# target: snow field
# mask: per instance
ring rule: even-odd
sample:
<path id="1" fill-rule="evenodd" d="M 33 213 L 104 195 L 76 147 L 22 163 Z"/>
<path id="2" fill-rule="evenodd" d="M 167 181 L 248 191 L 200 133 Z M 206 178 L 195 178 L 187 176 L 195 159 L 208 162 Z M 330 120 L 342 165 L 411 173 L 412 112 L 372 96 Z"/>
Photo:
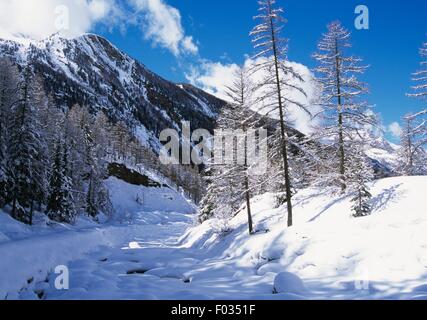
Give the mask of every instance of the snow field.
<path id="1" fill-rule="evenodd" d="M 424 202 L 427 177 L 399 177 L 376 181 L 372 186 L 374 214 L 364 218 L 352 219 L 350 198 L 312 188 L 301 191 L 295 198 L 295 226 L 286 228 L 285 208 L 274 209 L 274 194 L 266 194 L 253 199 L 254 223 L 258 233 L 252 236 L 247 235 L 246 216 L 244 210 L 230 222 L 231 232 L 219 235 L 213 219 L 195 227 L 194 216 L 168 210 L 145 212 L 130 199 L 122 202 L 130 212 L 130 220 L 125 224 L 46 234 L 25 239 L 0 243 L 2 258 L 0 266 L 2 295 L 8 292 L 9 299 L 206 299 L 427 299 L 427 211 Z M 70 289 L 62 291 L 53 288 L 54 275 L 51 271 L 55 264 L 66 264 L 70 271 Z M 130 186 L 123 186 L 129 194 L 135 194 Z M 29 276 L 35 278 L 26 285 Z"/>
<path id="2" fill-rule="evenodd" d="M 349 197 L 341 197 L 326 190 L 307 189 L 299 193 L 294 200 L 295 208 L 295 227 L 286 229 L 286 217 L 284 208 L 274 209 L 274 195 L 266 194 L 253 200 L 255 229 L 262 230 L 269 229 L 268 233 L 259 233 L 254 236 L 247 235 L 246 214 L 244 210 L 231 221 L 232 233 L 219 240 L 219 236 L 211 231 L 214 221 L 208 221 L 203 225 L 190 230 L 185 237 L 187 244 L 203 247 L 215 254 L 233 258 L 242 266 L 255 268 L 258 275 L 262 276 L 284 272 L 291 272 L 304 280 L 308 290 L 305 297 L 338 298 L 376 298 L 427 297 L 427 292 L 421 290 L 427 281 L 427 207 L 424 200 L 427 183 L 427 177 L 399 177 L 376 181 L 372 186 L 374 212 L 371 216 L 357 219 L 351 217 L 351 205 Z"/>

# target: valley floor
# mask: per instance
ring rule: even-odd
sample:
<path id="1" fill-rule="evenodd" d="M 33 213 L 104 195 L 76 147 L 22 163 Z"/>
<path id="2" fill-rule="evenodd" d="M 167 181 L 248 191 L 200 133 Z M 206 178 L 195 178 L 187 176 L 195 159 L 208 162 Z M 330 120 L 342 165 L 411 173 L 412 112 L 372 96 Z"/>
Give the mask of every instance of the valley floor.
<path id="1" fill-rule="evenodd" d="M 59 291 L 51 288 L 45 292 L 46 299 L 190 299 L 233 299 L 272 298 L 272 276 L 262 277 L 254 275 L 253 270 L 238 268 L 235 260 L 209 256 L 203 249 L 187 248 L 179 244 L 179 238 L 193 222 L 192 216 L 188 216 L 187 222 L 161 224 L 141 227 L 141 236 L 130 239 L 130 242 L 115 248 L 103 248 L 69 264 L 71 289 L 66 291 Z"/>
<path id="2" fill-rule="evenodd" d="M 105 230 L 79 231 L 91 240 L 110 234 L 115 237 L 107 236 L 108 241 L 100 241 L 96 247 L 67 258 L 64 262 L 69 268 L 70 290 L 55 290 L 54 283 L 56 276 L 52 271 L 29 280 L 14 294 L 9 292 L 7 298 L 12 299 L 263 299 L 427 299 L 427 211 L 423 199 L 427 185 L 425 177 L 387 179 L 376 182 L 373 187 L 375 211 L 372 216 L 356 220 L 348 216 L 350 203 L 346 198 L 340 199 L 319 191 L 307 190 L 296 197 L 296 227 L 286 230 L 283 208 L 272 209 L 272 195 L 265 195 L 254 199 L 255 222 L 260 232 L 253 236 L 247 236 L 244 211 L 230 222 L 230 232 L 226 234 L 215 232 L 215 220 L 194 227 L 194 215 L 160 212 L 137 212 L 131 227 L 109 227 Z M 0 243 L 0 254 L 9 249 L 49 239 L 52 249 L 55 235 L 47 235 Z M 7 269 L 6 264 L 20 268 L 18 256 L 3 255 L 0 269 Z M 11 279 L 16 282 L 24 279 Z"/>

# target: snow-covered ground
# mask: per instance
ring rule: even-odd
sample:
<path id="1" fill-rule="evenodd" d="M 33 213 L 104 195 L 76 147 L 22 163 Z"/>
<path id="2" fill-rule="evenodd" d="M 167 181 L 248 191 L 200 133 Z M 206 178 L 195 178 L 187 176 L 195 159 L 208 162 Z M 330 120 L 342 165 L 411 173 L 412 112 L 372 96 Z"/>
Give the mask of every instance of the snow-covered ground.
<path id="1" fill-rule="evenodd" d="M 44 214 L 36 213 L 33 226 L 28 226 L 18 222 L 0 210 L 0 299 L 7 298 L 12 299 L 34 297 L 34 288 L 39 281 L 43 282 L 51 271 L 58 265 L 66 265 L 70 262 L 80 258 L 85 254 L 105 248 L 111 248 L 120 247 L 130 239 L 135 239 L 142 235 L 160 237 L 157 231 L 159 225 L 172 223 L 178 226 L 195 212 L 195 208 L 184 196 L 168 187 L 154 188 L 132 185 L 111 176 L 106 182 L 115 211 L 112 217 L 101 216 L 99 224 L 86 217 L 80 216 L 74 226 L 50 222 Z"/>
<path id="2" fill-rule="evenodd" d="M 134 206 L 132 224 L 108 224 L 103 227 L 56 232 L 48 231 L 19 240 L 9 239 L 0 244 L 0 296 L 7 294 L 7 298 L 37 298 L 37 294 L 46 299 L 305 299 L 427 299 L 427 206 L 424 200 L 427 187 L 427 177 L 379 179 L 372 187 L 374 212 L 372 216 L 356 219 L 350 217 L 350 203 L 348 198 L 332 195 L 326 190 L 306 189 L 295 197 L 295 227 L 287 229 L 284 208 L 273 209 L 274 196 L 268 193 L 253 200 L 255 225 L 259 232 L 252 236 L 247 235 L 244 211 L 230 222 L 231 231 L 226 234 L 218 234 L 215 220 L 194 226 L 194 216 L 180 212 L 143 211 Z M 54 288 L 55 274 L 51 271 L 58 264 L 68 265 L 70 273 L 70 289 L 61 291 Z M 0 214 L 1 220 L 8 219 L 4 214 Z"/>
<path id="3" fill-rule="evenodd" d="M 306 291 L 302 293 L 298 291 L 298 297 L 309 298 L 348 299 L 365 298 L 373 299 L 384 298 L 418 298 L 427 299 L 427 205 L 425 201 L 427 186 L 427 177 L 400 177 L 380 180 L 374 183 L 372 187 L 374 212 L 371 216 L 357 219 L 350 217 L 351 204 L 348 197 L 333 196 L 327 191 L 320 192 L 316 189 L 306 189 L 295 197 L 295 227 L 286 230 L 285 208 L 273 209 L 274 196 L 268 193 L 256 199 L 254 204 L 256 228 L 261 231 L 269 229 L 269 233 L 260 233 L 251 237 L 246 234 L 245 211 L 233 219 L 230 226 L 234 231 L 219 242 L 211 231 L 212 221 L 191 230 L 187 236 L 189 241 L 204 245 L 207 249 L 227 257 L 232 257 L 237 261 L 239 268 L 252 268 L 254 274 L 269 279 L 282 272 L 290 272 L 304 280 Z M 282 290 L 284 298 L 297 292 Z"/>

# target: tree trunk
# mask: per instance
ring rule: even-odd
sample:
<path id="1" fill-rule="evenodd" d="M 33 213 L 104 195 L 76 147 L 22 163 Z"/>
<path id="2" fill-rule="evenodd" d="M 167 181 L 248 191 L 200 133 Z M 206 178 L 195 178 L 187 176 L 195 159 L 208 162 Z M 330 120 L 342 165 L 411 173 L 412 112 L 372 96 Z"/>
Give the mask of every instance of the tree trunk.
<path id="1" fill-rule="evenodd" d="M 346 189 L 345 178 L 345 152 L 344 145 L 343 122 L 343 116 L 341 92 L 340 64 L 339 55 L 338 42 L 339 41 L 335 40 L 336 65 L 337 88 L 338 100 L 338 123 L 339 145 L 339 155 L 340 163 L 339 167 L 342 184 L 342 189 L 343 193 Z"/>
<path id="2" fill-rule="evenodd" d="M 412 121 L 408 119 L 407 122 L 407 151 L 409 159 L 408 164 L 408 166 L 406 174 L 410 176 L 412 176 L 414 173 L 413 169 L 414 163 L 414 156 L 412 140 L 411 131 L 412 126 L 411 122 Z"/>
<path id="3" fill-rule="evenodd" d="M 16 219 L 16 197 L 13 198 L 12 206 L 12 210 L 11 214 L 12 218 Z"/>
<path id="4" fill-rule="evenodd" d="M 253 222 L 251 210 L 251 196 L 249 186 L 249 181 L 248 172 L 249 168 L 248 163 L 248 142 L 246 138 L 245 140 L 245 159 L 246 163 L 244 167 L 244 182 L 246 202 L 248 219 L 248 227 L 249 235 L 252 235 L 254 233 L 253 226 Z M 240 95 L 240 103 L 242 107 L 245 105 L 245 101 L 246 99 L 244 90 L 245 86 L 244 87 L 245 81 L 244 77 L 243 72 L 240 75 L 240 82 L 241 86 Z M 247 132 L 247 128 L 245 124 L 244 123 L 243 128 L 244 132 Z"/>
<path id="5" fill-rule="evenodd" d="M 273 52 L 275 68 L 275 72 L 277 88 L 278 100 L 280 119 L 281 132 L 282 148 L 282 153 L 284 168 L 285 187 L 286 195 L 288 218 L 288 227 L 293 226 L 293 213 L 292 202 L 291 187 L 288 156 L 287 149 L 287 136 L 285 127 L 284 116 L 284 110 L 283 103 L 280 80 L 280 76 L 278 56 L 276 41 L 276 37 L 274 25 L 273 20 L 271 17 L 272 11 L 271 7 L 271 3 L 269 2 L 270 23 L 272 38 Z"/>
<path id="6" fill-rule="evenodd" d="M 30 227 L 33 223 L 33 209 L 34 205 L 32 204 L 35 202 L 31 201 L 30 210 L 29 223 Z"/>
<path id="7" fill-rule="evenodd" d="M 246 191 L 245 189 L 246 201 L 247 208 L 248 222 L 249 234 L 252 235 L 253 233 L 253 223 L 251 211 L 250 197 L 249 184 L 249 180 L 247 174 L 245 176 L 245 185 Z"/>

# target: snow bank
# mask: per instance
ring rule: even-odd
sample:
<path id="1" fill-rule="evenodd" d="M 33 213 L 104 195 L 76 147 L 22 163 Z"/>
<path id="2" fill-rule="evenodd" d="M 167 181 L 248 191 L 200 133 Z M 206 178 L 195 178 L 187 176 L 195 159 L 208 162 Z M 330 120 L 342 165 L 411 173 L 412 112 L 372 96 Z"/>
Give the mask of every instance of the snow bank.
<path id="1" fill-rule="evenodd" d="M 171 188 L 164 187 L 158 188 L 139 186 L 130 184 L 122 181 L 114 177 L 110 177 L 106 182 L 107 186 L 110 191 L 110 195 L 116 214 L 115 219 L 133 219 L 132 214 L 143 212 L 157 212 L 155 211 L 170 212 L 194 213 L 195 209 L 185 197 Z"/>
<path id="2" fill-rule="evenodd" d="M 47 274 L 59 265 L 64 265 L 101 246 L 116 246 L 122 244 L 127 240 L 138 235 L 138 229 L 127 226 L 112 226 L 101 228 L 93 228 L 86 230 L 76 230 L 65 232 L 61 232 L 20 240 L 7 242 L 0 245 L 0 254 L 1 258 L 0 267 L 0 299 L 6 298 L 15 298 L 20 290 L 26 285 L 28 280 L 35 281 L 43 281 Z"/>
<path id="3" fill-rule="evenodd" d="M 299 295 L 297 294 L 302 294 L 306 292 L 306 290 L 305 286 L 303 282 L 299 277 L 294 274 L 287 272 L 282 272 L 278 274 L 277 274 L 274 280 L 274 289 L 275 293 L 289 293 Z"/>
<path id="4" fill-rule="evenodd" d="M 402 293 L 415 294 L 415 288 L 422 288 L 427 282 L 427 205 L 425 198 L 427 187 L 427 177 L 399 177 L 380 180 L 373 183 L 371 187 L 373 212 L 371 216 L 360 218 L 351 217 L 351 203 L 349 197 L 334 195 L 327 191 L 310 188 L 299 192 L 294 199 L 294 226 L 287 229 L 286 212 L 285 206 L 274 210 L 274 194 L 266 194 L 253 199 L 254 224 L 257 230 L 269 230 L 269 232 L 260 232 L 253 236 L 247 235 L 246 212 L 242 212 L 229 222 L 233 231 L 225 236 L 216 235 L 212 230 L 213 221 L 209 221 L 188 231 L 182 239 L 187 247 L 198 247 L 222 257 L 235 259 L 240 266 L 253 268 L 256 274 L 263 276 L 270 274 L 277 275 L 277 283 L 272 283 L 272 288 L 282 282 L 288 286 L 288 279 L 282 280 L 283 272 L 289 272 L 302 279 L 311 293 L 307 293 L 308 297 L 319 291 L 319 287 L 323 290 L 332 290 L 337 294 L 336 298 L 358 298 L 368 293 L 370 297 L 402 297 Z"/>
<path id="5" fill-rule="evenodd" d="M 14 237 L 14 236 L 19 235 L 24 236 L 30 234 L 30 232 L 29 227 L 26 227 L 15 220 L 1 210 L 0 211 L 0 243 L 8 241 Z"/>

